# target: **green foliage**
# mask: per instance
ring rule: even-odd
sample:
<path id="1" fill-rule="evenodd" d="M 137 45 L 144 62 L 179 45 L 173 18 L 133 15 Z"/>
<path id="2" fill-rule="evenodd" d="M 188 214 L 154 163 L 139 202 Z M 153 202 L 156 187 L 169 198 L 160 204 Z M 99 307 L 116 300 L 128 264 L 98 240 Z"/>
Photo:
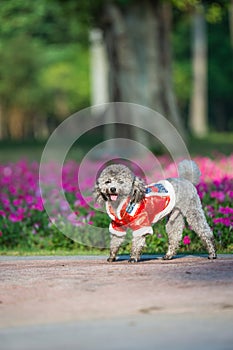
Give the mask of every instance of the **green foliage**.
<path id="1" fill-rule="evenodd" d="M 192 14 L 194 10 L 201 11 L 203 11 L 203 7 L 205 10 L 205 16 L 207 21 L 211 23 L 216 23 L 221 21 L 224 14 L 228 9 L 229 5 L 229 0 L 171 0 L 171 2 L 175 8 L 185 14 L 190 13 Z"/>
<path id="2" fill-rule="evenodd" d="M 181 11 L 186 11 L 190 9 L 191 8 L 193 8 L 200 4 L 200 0 L 171 0 L 172 4 Z"/>
<path id="3" fill-rule="evenodd" d="M 40 89 L 38 85 L 38 78 L 37 73 L 40 66 L 40 47 L 35 42 L 31 42 L 29 38 L 25 36 L 16 36 L 6 42 L 2 40 L 0 47 L 0 59 L 1 63 L 0 68 L 0 93 L 1 103 L 5 106 L 18 106 L 27 110 L 31 108 L 35 105 L 39 105 L 39 101 L 38 97 Z"/>
<path id="4" fill-rule="evenodd" d="M 223 12 L 221 7 L 219 3 L 214 2 L 208 9 L 207 7 L 206 14 L 206 20 L 210 23 L 216 23 L 221 22 L 221 21 L 223 17 Z"/>
<path id="5" fill-rule="evenodd" d="M 109 1 L 103 0 L 90 1 L 62 0 L 39 0 L 35 1 L 27 0 L 2 0 L 0 8 L 0 97 L 6 120 L 8 110 L 18 108 L 27 116 L 26 121 L 33 116 L 44 119 L 48 124 L 52 119 L 53 127 L 62 119 L 74 112 L 90 105 L 89 53 L 88 49 L 89 45 L 88 35 L 90 27 L 103 25 L 103 9 Z M 229 0 L 167 0 L 173 5 L 174 23 L 172 34 L 172 43 L 174 56 L 173 63 L 173 74 L 175 90 L 183 119 L 187 120 L 192 89 L 191 43 L 191 22 L 194 9 L 203 5 L 208 26 L 209 62 L 209 116 L 211 128 L 225 131 L 232 129 L 233 125 L 231 120 L 232 110 L 232 48 L 230 44 L 230 39 L 228 14 Z M 114 0 L 121 8 L 133 6 L 134 0 Z"/>
<path id="6" fill-rule="evenodd" d="M 0 36 L 5 39 L 9 39 L 18 35 L 29 36 L 34 39 L 40 40 L 46 44 L 62 43 L 65 44 L 75 42 L 81 38 L 86 38 L 87 33 L 86 29 L 87 21 L 83 20 L 87 13 L 84 6 L 80 8 L 83 10 L 79 12 L 80 6 L 77 6 L 77 1 L 67 1 L 49 0 L 51 1 L 41 0 L 34 1 L 28 0 L 2 0 L 0 8 L 0 17 L 1 23 L 0 32 Z M 71 6 L 75 4 L 76 2 L 76 8 L 72 9 Z"/>
<path id="7" fill-rule="evenodd" d="M 208 73 L 209 79 L 208 78 L 209 101 L 209 110 L 211 118 L 211 123 L 213 128 L 215 127 L 219 131 L 228 130 L 232 130 L 233 125 L 232 118 L 232 110 L 233 104 L 232 100 L 233 92 L 232 78 L 233 74 L 233 67 L 232 63 L 233 53 L 229 38 L 228 17 L 226 13 L 221 23 L 213 24 L 209 25 L 209 59 Z"/>
<path id="8" fill-rule="evenodd" d="M 173 65 L 173 76 L 175 93 L 177 97 L 178 104 L 182 114 L 187 118 L 190 99 L 191 94 L 192 90 L 192 77 L 191 56 L 191 52 L 190 39 L 191 35 L 190 30 L 190 22 L 189 18 L 181 18 L 183 20 L 177 19 L 175 23 L 175 30 L 172 36 L 172 41 L 174 58 Z"/>
<path id="9" fill-rule="evenodd" d="M 36 114 L 43 118 L 57 118 L 62 119 L 72 113 L 89 105 L 89 81 L 88 38 L 87 22 L 82 17 L 82 13 L 73 13 L 72 18 L 66 16 L 67 6 L 64 2 L 40 0 L 36 1 L 2 0 L 0 8 L 0 62 L 0 93 L 1 105 L 4 109 L 4 115 L 13 108 L 23 110 L 26 115 Z"/>
<path id="10" fill-rule="evenodd" d="M 212 130 L 225 131 L 232 130 L 233 125 L 231 115 L 232 117 L 233 99 L 232 101 L 233 91 L 232 79 L 233 73 L 233 67 L 232 65 L 233 53 L 230 41 L 230 34 L 228 17 L 229 15 L 228 11 L 229 1 L 194 1 L 198 4 L 203 4 L 204 8 L 204 12 L 207 22 L 208 54 L 208 94 L 209 98 L 208 103 L 209 123 Z M 175 90 L 181 113 L 186 122 L 188 118 L 192 87 L 192 31 L 191 33 L 194 6 L 188 8 L 187 4 L 191 5 L 192 1 L 175 1 L 174 18 L 174 28 L 172 37 L 173 55 L 174 59 L 173 64 L 173 77 Z"/>
<path id="11" fill-rule="evenodd" d="M 106 230 L 104 230 L 102 235 L 99 234 L 95 236 L 85 227 L 75 228 L 71 225 L 66 226 L 67 237 L 54 225 L 50 222 L 45 212 L 40 213 L 36 212 L 32 216 L 33 218 L 28 219 L 18 222 L 11 222 L 3 217 L 0 223 L 0 245 L 3 250 L 11 249 L 38 250 L 36 251 L 45 250 L 52 251 L 57 249 L 72 250 L 86 251 L 95 249 L 103 250 L 109 243 L 109 235 L 106 236 Z M 106 227 L 106 214 L 101 225 Z M 69 237 L 75 238 L 75 240 L 70 239 Z"/>
<path id="12" fill-rule="evenodd" d="M 97 211 L 93 219 L 93 226 L 105 228 L 101 236 L 99 230 L 96 236 L 86 227 L 79 227 L 75 228 L 71 225 L 66 227 L 67 236 L 60 232 L 56 226 L 50 223 L 45 212 L 35 212 L 35 213 L 28 219 L 21 222 L 16 222 L 12 223 L 4 217 L 0 224 L 0 242 L 2 250 L 9 250 L 42 251 L 46 250 L 52 252 L 57 250 L 85 252 L 96 250 L 95 252 L 106 251 L 110 241 L 110 237 L 107 230 L 110 220 L 107 214 Z M 209 216 L 208 211 L 209 206 L 214 207 L 217 213 L 219 206 L 216 200 L 210 197 L 210 192 L 204 196 L 202 200 L 208 222 L 213 229 L 217 250 L 219 252 L 232 252 L 233 248 L 233 236 L 229 232 L 229 228 L 220 223 L 216 225 L 213 224 L 213 218 Z M 153 254 L 162 254 L 166 252 L 168 245 L 168 238 L 165 230 L 166 218 L 153 226 L 154 234 L 147 237 L 147 246 L 144 250 L 144 253 Z M 198 236 L 194 233 L 187 223 L 182 236 L 189 236 L 191 240 L 191 244 L 187 246 L 182 241 L 179 252 L 186 252 L 205 253 L 206 249 Z M 128 232 L 124 244 L 120 250 L 120 254 L 129 254 L 131 246 L 132 233 Z M 222 206 L 230 206 L 231 202 L 227 198 Z M 75 237 L 75 241 L 67 237 Z"/>
<path id="13" fill-rule="evenodd" d="M 75 112 L 79 109 L 89 105 L 90 84 L 89 77 L 89 68 L 87 64 L 89 60 L 88 54 L 88 50 L 84 47 L 78 44 L 71 44 L 66 46 L 62 45 L 54 45 L 49 47 L 45 55 L 45 64 L 41 71 L 40 80 L 41 86 L 44 91 L 47 91 L 48 95 L 51 96 L 55 104 L 56 113 L 59 115 L 59 103 L 61 106 L 61 101 L 64 101 L 65 108 L 63 113 L 63 117 L 67 116 L 70 113 Z"/>

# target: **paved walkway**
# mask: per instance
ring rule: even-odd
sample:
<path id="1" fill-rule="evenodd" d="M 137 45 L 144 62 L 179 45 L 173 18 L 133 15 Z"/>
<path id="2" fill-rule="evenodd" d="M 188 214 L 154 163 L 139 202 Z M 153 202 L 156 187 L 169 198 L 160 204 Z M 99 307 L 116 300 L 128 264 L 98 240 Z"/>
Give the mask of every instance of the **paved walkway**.
<path id="1" fill-rule="evenodd" d="M 210 349 L 233 350 L 233 255 L 221 255 L 216 261 L 209 261 L 205 256 L 182 256 L 170 261 L 163 261 L 156 257 L 144 256 L 142 262 L 135 264 L 127 264 L 127 257 L 122 257 L 118 263 L 106 264 L 106 257 L 0 257 L 0 350 L 26 350 L 77 349 L 83 350 L 88 349 L 160 349 L 168 346 L 174 349 Z"/>

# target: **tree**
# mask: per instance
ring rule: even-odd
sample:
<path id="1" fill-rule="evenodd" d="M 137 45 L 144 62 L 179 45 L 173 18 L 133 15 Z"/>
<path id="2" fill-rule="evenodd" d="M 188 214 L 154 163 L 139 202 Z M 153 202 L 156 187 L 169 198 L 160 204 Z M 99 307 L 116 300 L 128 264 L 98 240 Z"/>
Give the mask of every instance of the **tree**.
<path id="1" fill-rule="evenodd" d="M 178 111 L 173 85 L 173 64 L 171 36 L 175 32 L 172 23 L 174 14 L 183 22 L 191 19 L 197 6 L 203 5 L 208 22 L 215 23 L 222 15 L 224 9 L 228 9 L 231 0 L 146 0 L 142 2 L 138 0 L 66 0 L 36 1 L 2 0 L 0 10 L 0 56 L 1 60 L 0 73 L 0 135 L 15 135 L 15 137 L 34 135 L 34 126 L 42 120 L 49 126 L 48 119 L 52 120 L 54 126 L 69 114 L 89 105 L 88 72 L 88 34 L 91 28 L 101 28 L 104 34 L 104 44 L 106 48 L 109 68 L 109 95 L 111 101 L 122 101 L 133 102 L 147 106 L 162 113 L 166 117 L 181 131 L 190 100 L 191 81 L 190 74 L 190 57 L 186 50 L 180 62 L 175 56 L 175 68 L 179 66 L 179 74 L 180 80 L 178 94 L 183 114 L 183 119 Z M 229 50 L 229 34 L 221 28 L 218 34 L 208 34 L 208 43 L 211 49 L 212 42 L 221 42 L 221 50 L 217 50 L 213 56 L 209 58 L 209 113 L 214 124 L 219 122 L 223 115 L 229 116 L 232 109 L 232 85 L 230 79 L 232 72 L 232 48 Z M 181 33 L 175 33 L 180 44 L 188 47 L 187 41 Z M 223 128 L 227 129 L 229 125 L 228 117 L 225 117 Z M 217 32 L 220 26 L 213 24 L 213 31 Z M 224 67 L 218 62 L 224 59 Z M 21 41 L 22 50 L 17 45 Z M 226 24 L 229 32 L 229 23 Z M 13 130 L 17 126 L 18 130 Z"/>
<path id="2" fill-rule="evenodd" d="M 32 117 L 30 118 L 31 114 L 37 109 L 40 103 L 38 89 L 37 73 L 39 65 L 39 52 L 37 47 L 26 36 L 20 35 L 7 41 L 7 45 L 3 45 L 0 51 L 0 59 L 1 63 L 0 68 L 0 98 L 2 111 L 0 128 L 2 139 L 10 136 L 15 139 L 21 139 L 31 128 Z"/>
<path id="3" fill-rule="evenodd" d="M 180 132 L 182 129 L 182 123 L 178 111 L 173 89 L 171 61 L 171 44 L 170 40 L 172 16 L 171 4 L 167 2 L 147 0 L 143 4 L 139 1 L 115 1 L 110 3 L 106 2 L 103 7 L 102 26 L 108 55 L 109 69 L 109 81 L 110 101 L 116 101 L 133 102 L 147 106 L 163 114 Z"/>
<path id="4" fill-rule="evenodd" d="M 187 67 L 191 63 L 190 55 L 186 56 L 188 63 L 185 67 L 180 67 L 180 71 L 186 70 L 186 81 L 189 77 L 189 88 L 182 87 L 188 97 L 188 105 L 191 99 L 192 120 L 188 124 L 195 135 L 203 136 L 207 131 L 209 122 L 206 114 L 210 114 L 210 118 L 218 123 L 218 119 L 225 119 L 223 128 L 228 129 L 229 112 L 233 107 L 227 95 L 232 95 L 231 73 L 232 69 L 232 52 L 229 52 L 229 32 L 226 36 L 222 30 L 218 33 L 224 46 L 221 50 L 217 50 L 212 57 L 208 56 L 208 63 L 207 59 L 207 39 L 211 38 L 211 33 L 205 32 L 206 28 L 205 22 L 212 25 L 218 31 L 231 0 L 147 0 L 142 3 L 138 0 L 115 0 L 110 2 L 105 0 L 95 1 L 95 6 L 92 12 L 92 25 L 99 26 L 103 29 L 110 70 L 109 79 L 109 89 L 111 101 L 129 101 L 148 106 L 160 112 L 165 116 L 181 131 L 183 123 L 177 108 L 173 85 L 171 41 L 172 23 L 172 16 L 174 11 L 179 12 L 181 21 L 188 18 L 190 22 L 194 24 L 195 44 L 193 52 L 194 80 L 190 77 Z M 212 61 L 219 55 L 218 65 L 215 72 L 210 68 Z M 207 69 L 213 82 L 218 77 L 222 76 L 217 85 L 207 81 Z M 223 51 L 229 55 L 222 54 L 224 67 L 221 67 L 221 55 Z M 214 94 L 218 95 L 216 103 L 212 103 Z M 186 40 L 181 36 L 179 39 L 181 43 Z M 189 98 L 192 85 L 193 96 Z M 230 73 L 222 75 L 223 70 Z M 215 105 L 221 113 L 215 111 Z M 220 86 L 225 88 L 220 92 Z M 191 43 L 191 36 L 187 39 Z"/>
<path id="5" fill-rule="evenodd" d="M 190 120 L 189 125 L 192 132 L 199 136 L 204 136 L 208 129 L 208 102 L 207 79 L 207 42 L 206 21 L 216 23 L 221 20 L 222 15 L 229 4 L 229 0 L 218 1 L 206 0 L 175 0 L 165 1 L 159 0 L 153 1 L 147 0 L 142 3 L 136 0 L 117 0 L 109 2 L 104 0 L 97 2 L 101 10 L 94 11 L 95 25 L 102 26 L 108 55 L 109 69 L 109 89 L 111 101 L 124 101 L 133 102 L 148 106 L 160 112 L 165 116 L 176 126 L 180 132 L 183 128 L 183 122 L 178 111 L 173 86 L 171 38 L 172 26 L 172 15 L 175 9 L 190 19 L 193 24 L 193 75 Z"/>
<path id="6" fill-rule="evenodd" d="M 67 20 L 63 13 L 63 9 L 57 0 L 48 2 L 44 0 L 33 1 L 3 0 L 0 7 L 0 58 L 1 62 L 0 69 L 0 138 L 10 138 L 19 139 L 31 137 L 47 137 L 57 124 L 68 115 L 88 105 L 89 82 L 88 77 L 87 50 L 87 30 L 85 26 Z"/>
<path id="7" fill-rule="evenodd" d="M 193 41 L 193 53 L 192 57 L 193 69 L 193 90 L 191 99 L 190 116 L 190 127 L 193 134 L 197 136 L 202 137 L 206 135 L 208 129 L 207 122 L 207 108 L 208 104 L 207 93 L 207 42 L 206 23 L 203 6 L 200 5 L 195 7 L 193 15 L 192 27 Z"/>
<path id="8" fill-rule="evenodd" d="M 229 131 L 232 127 L 232 112 L 233 104 L 232 95 L 233 91 L 232 80 L 232 48 L 230 48 L 230 35 L 228 15 L 231 9 L 229 0 L 216 1 L 206 0 L 199 1 L 191 0 L 184 1 L 178 0 L 172 0 L 179 11 L 175 11 L 174 43 L 175 63 L 175 71 L 176 93 L 181 111 L 183 115 L 189 115 L 189 120 L 186 122 L 194 135 L 203 136 L 208 130 Z"/>

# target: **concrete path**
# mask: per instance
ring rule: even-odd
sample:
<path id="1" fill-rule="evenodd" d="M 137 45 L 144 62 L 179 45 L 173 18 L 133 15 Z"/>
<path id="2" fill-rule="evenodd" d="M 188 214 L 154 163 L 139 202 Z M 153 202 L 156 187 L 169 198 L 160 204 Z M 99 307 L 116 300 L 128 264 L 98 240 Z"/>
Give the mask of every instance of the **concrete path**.
<path id="1" fill-rule="evenodd" d="M 205 256 L 182 256 L 170 261 L 161 261 L 158 256 L 145 256 L 139 264 L 127 264 L 127 257 L 121 257 L 120 261 L 110 264 L 106 262 L 106 257 L 0 257 L 0 350 L 16 350 L 86 349 L 159 349 L 170 346 L 174 349 L 217 349 L 222 350 L 233 349 L 233 255 L 221 255 L 216 261 L 209 261 Z"/>

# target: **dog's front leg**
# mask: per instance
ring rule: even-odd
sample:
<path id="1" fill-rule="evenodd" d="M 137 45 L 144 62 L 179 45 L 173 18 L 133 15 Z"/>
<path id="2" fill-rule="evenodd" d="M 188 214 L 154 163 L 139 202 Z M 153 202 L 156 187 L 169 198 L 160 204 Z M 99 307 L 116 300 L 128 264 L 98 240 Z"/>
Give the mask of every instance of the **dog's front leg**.
<path id="1" fill-rule="evenodd" d="M 131 251 L 129 262 L 132 263 L 138 262 L 140 259 L 141 252 L 142 250 L 146 245 L 146 239 L 145 235 L 143 236 L 139 236 L 133 237 Z"/>
<path id="2" fill-rule="evenodd" d="M 111 236 L 110 249 L 110 255 L 108 259 L 107 260 L 108 262 L 112 262 L 116 260 L 116 256 L 120 247 L 124 240 L 124 237 L 119 237 L 115 235 L 113 235 Z"/>

